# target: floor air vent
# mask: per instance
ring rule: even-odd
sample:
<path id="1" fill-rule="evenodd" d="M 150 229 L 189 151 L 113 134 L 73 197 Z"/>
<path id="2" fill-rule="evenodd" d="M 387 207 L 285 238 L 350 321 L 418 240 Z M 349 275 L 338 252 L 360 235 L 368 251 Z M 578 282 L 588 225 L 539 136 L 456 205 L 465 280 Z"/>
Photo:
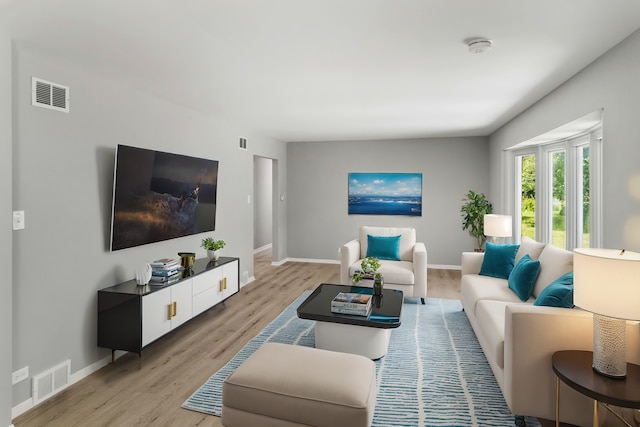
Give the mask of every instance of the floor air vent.
<path id="1" fill-rule="evenodd" d="M 64 112 L 69 113 L 69 88 L 65 86 L 50 82 L 34 77 L 32 77 L 32 105 Z"/>
<path id="2" fill-rule="evenodd" d="M 66 361 L 38 375 L 33 377 L 32 391 L 33 405 L 35 405 L 52 396 L 67 387 L 70 383 L 70 360 L 66 360 Z"/>

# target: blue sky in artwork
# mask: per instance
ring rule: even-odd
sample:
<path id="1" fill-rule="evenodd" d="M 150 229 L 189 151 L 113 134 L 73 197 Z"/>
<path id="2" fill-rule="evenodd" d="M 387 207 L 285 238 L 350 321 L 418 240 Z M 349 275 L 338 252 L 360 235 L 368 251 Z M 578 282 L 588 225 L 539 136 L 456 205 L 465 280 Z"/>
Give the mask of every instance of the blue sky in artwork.
<path id="1" fill-rule="evenodd" d="M 349 173 L 349 195 L 360 196 L 373 196 L 414 197 L 420 197 L 422 193 L 422 174 L 418 173 Z"/>

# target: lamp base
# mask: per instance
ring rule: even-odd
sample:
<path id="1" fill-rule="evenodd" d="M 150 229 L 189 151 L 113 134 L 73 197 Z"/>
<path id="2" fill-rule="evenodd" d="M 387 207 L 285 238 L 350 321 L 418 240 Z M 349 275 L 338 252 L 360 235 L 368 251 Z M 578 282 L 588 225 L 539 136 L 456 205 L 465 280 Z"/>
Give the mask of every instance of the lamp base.
<path id="1" fill-rule="evenodd" d="M 595 371 L 605 376 L 613 378 L 622 378 L 626 377 L 626 321 L 596 314 L 593 315 L 594 323 L 593 361 L 592 366 Z"/>

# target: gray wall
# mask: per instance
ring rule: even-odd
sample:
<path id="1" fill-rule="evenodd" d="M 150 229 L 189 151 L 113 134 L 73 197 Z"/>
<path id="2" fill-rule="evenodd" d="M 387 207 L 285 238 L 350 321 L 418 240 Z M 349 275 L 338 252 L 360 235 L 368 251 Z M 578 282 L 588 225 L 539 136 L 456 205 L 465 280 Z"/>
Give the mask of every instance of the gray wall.
<path id="1" fill-rule="evenodd" d="M 211 117 L 144 93 L 124 83 L 105 78 L 82 63 L 82 57 L 66 60 L 17 44 L 14 49 L 12 82 L 14 119 L 13 207 L 26 210 L 26 229 L 13 235 L 13 369 L 29 365 L 32 376 L 70 358 L 72 374 L 108 356 L 110 351 L 96 347 L 96 290 L 133 278 L 135 270 L 140 263 L 188 250 L 205 257 L 200 241 L 204 234 L 109 253 L 110 216 L 115 148 L 118 143 L 220 160 L 216 232 L 207 234 L 229 242 L 223 253 L 241 257 L 241 282 L 253 275 L 253 205 L 247 201 L 253 194 L 253 156 L 257 155 L 278 159 L 281 167 L 286 166 L 286 144 L 266 138 L 226 117 Z M 31 75 L 69 86 L 71 112 L 67 114 L 30 106 Z M 276 233 L 281 236 L 274 254 L 286 253 L 286 215 L 276 217 Z M 28 380 L 13 387 L 13 406 L 31 397 Z M 286 191 L 286 171 L 278 171 L 277 191 Z M 245 151 L 237 149 L 239 135 L 247 137 L 249 149 Z M 7 241 L 3 237 L 0 255 L 9 261 Z M 6 70 L 3 64 L 0 82 L 6 80 Z M 5 368 L 5 357 L 0 355 L 0 369 Z M 3 125 L 2 141 L 5 146 L 6 133 Z M 8 114 L 2 110 L 2 120 L 6 122 Z M 10 180 L 1 180 L 4 194 L 4 188 Z M 12 168 L 2 167 L 3 176 Z M 9 157 L 2 156 L 5 167 Z M 11 322 L 1 322 L 3 329 Z M 12 311 L 0 310 L 5 315 Z"/>
<path id="2" fill-rule="evenodd" d="M 254 249 L 259 249 L 272 244 L 273 196 L 274 198 L 272 178 L 273 160 L 256 156 L 254 158 Z"/>
<path id="3" fill-rule="evenodd" d="M 12 200 L 12 168 L 11 83 L 11 42 L 0 26 L 0 149 L 3 153 L 0 157 L 0 217 L 3 225 L 0 229 L 0 257 L 3 261 L 3 279 L 0 283 L 0 294 L 4 295 L 0 300 L 0 334 L 3 344 L 0 348 L 0 426 L 11 426 L 12 389 L 11 384 L 12 360 L 12 348 L 11 344 L 12 328 L 13 284 L 12 269 L 12 237 L 11 222 Z"/>
<path id="4" fill-rule="evenodd" d="M 636 32 L 540 101 L 493 134 L 490 139 L 491 161 L 491 196 L 497 200 L 500 196 L 502 183 L 509 178 L 504 176 L 500 161 L 503 149 L 555 128 L 599 109 L 604 109 L 603 134 L 603 246 L 609 248 L 623 248 L 640 252 L 640 119 L 640 86 L 637 81 L 640 74 L 640 32 Z"/>
<path id="5" fill-rule="evenodd" d="M 449 138 L 390 141 L 330 142 L 311 143 L 297 142 L 288 144 L 289 202 L 288 239 L 289 257 L 330 260 L 339 260 L 338 248 L 347 241 L 356 237 L 360 225 L 409 226 L 416 228 L 418 240 L 427 245 L 429 265 L 459 265 L 461 252 L 474 249 L 474 240 L 461 227 L 460 205 L 469 188 L 479 192 L 489 192 L 488 138 L 473 138 Z M 410 172 L 423 174 L 423 215 L 419 217 L 348 215 L 347 202 L 348 172 Z"/>

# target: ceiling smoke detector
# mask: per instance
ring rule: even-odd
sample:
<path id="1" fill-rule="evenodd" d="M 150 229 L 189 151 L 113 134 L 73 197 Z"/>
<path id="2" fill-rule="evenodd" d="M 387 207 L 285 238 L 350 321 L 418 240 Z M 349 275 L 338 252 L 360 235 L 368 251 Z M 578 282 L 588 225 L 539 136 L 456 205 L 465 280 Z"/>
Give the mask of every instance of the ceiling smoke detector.
<path id="1" fill-rule="evenodd" d="M 468 42 L 469 52 L 473 54 L 477 54 L 485 52 L 490 50 L 492 46 L 491 40 L 478 38 L 480 39 L 474 39 Z"/>

